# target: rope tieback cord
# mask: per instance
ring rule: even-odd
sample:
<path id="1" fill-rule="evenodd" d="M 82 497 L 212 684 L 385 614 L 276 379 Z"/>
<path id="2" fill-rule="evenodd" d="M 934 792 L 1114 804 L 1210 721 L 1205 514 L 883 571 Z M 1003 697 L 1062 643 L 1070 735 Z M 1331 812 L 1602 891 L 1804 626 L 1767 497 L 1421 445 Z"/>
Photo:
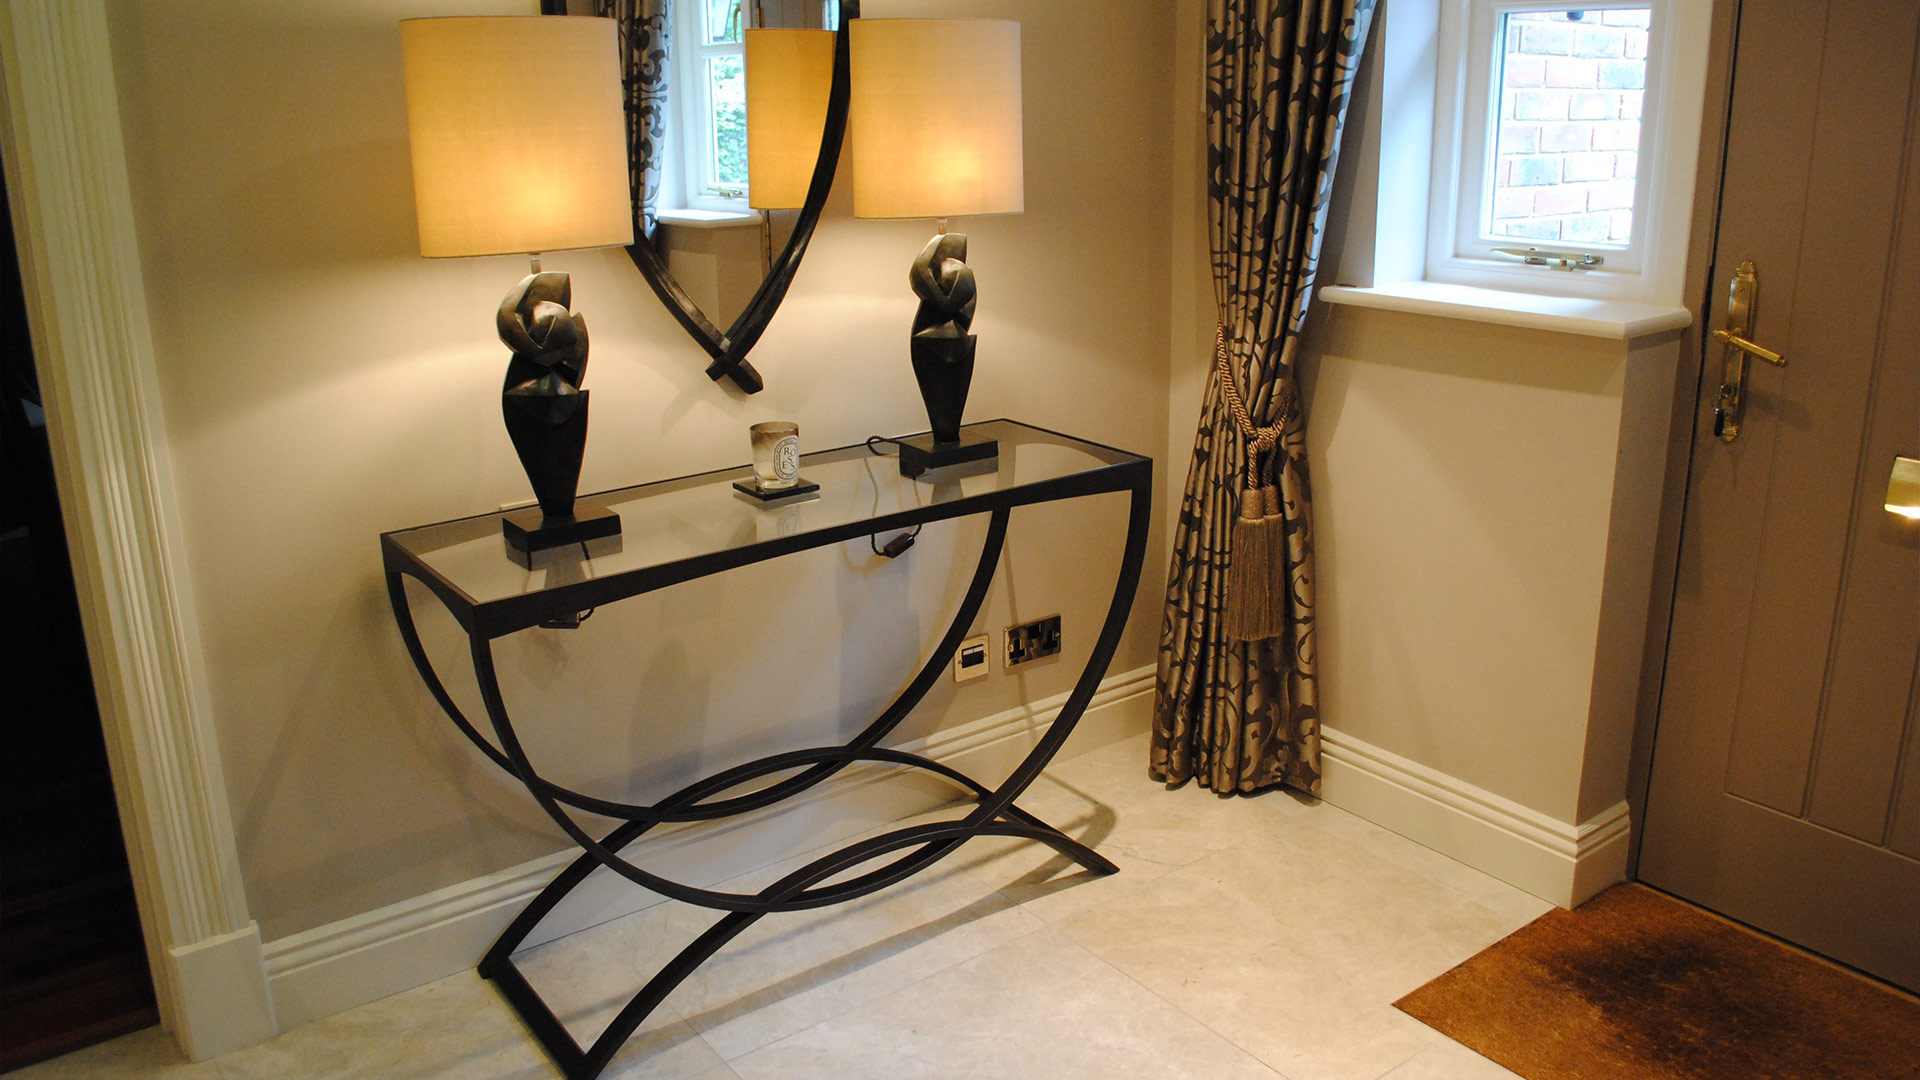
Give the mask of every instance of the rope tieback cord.
<path id="1" fill-rule="evenodd" d="M 1262 456 L 1270 457 L 1279 445 L 1282 430 L 1292 415 L 1294 401 L 1292 385 L 1282 386 L 1282 407 L 1276 423 L 1256 427 L 1233 375 L 1224 325 L 1217 327 L 1214 370 L 1234 424 L 1246 443 L 1244 478 L 1239 511 L 1233 527 L 1222 618 L 1225 636 L 1237 640 L 1255 640 L 1277 636 L 1285 631 L 1285 603 L 1287 595 L 1286 528 L 1278 485 L 1261 481 Z"/>
<path id="2" fill-rule="evenodd" d="M 1256 476 L 1257 455 L 1271 451 L 1278 444 L 1281 431 L 1287 418 L 1284 410 L 1280 421 L 1264 427 L 1256 426 L 1233 377 L 1224 327 L 1220 325 L 1216 331 L 1215 356 L 1215 370 L 1220 379 L 1223 394 L 1236 425 L 1248 444 L 1248 477 L 1251 482 Z"/>

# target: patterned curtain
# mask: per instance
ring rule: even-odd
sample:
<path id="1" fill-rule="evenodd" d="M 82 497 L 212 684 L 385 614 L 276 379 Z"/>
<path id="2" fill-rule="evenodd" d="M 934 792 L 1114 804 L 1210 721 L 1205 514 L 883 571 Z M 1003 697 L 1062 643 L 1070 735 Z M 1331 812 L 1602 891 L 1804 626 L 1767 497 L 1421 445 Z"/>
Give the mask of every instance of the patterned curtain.
<path id="1" fill-rule="evenodd" d="M 1233 421 L 1217 374 L 1209 380 L 1176 530 L 1161 637 L 1150 775 L 1173 786 L 1192 778 L 1222 795 L 1284 784 L 1318 794 L 1321 776 L 1313 627 L 1313 548 L 1304 420 L 1296 398 L 1295 348 L 1308 305 L 1347 98 L 1375 0 L 1209 0 L 1207 85 L 1210 236 L 1218 317 L 1231 369 L 1256 427 L 1280 424 L 1279 446 L 1255 462 L 1263 483 L 1278 485 L 1284 522 L 1284 586 L 1275 590 L 1287 608 L 1281 635 L 1254 641 L 1229 640 L 1222 625 L 1223 604 L 1249 444 Z"/>
<path id="2" fill-rule="evenodd" d="M 673 0 L 594 0 L 594 14 L 616 20 L 623 70 L 623 85 L 628 124 L 630 185 L 635 209 L 636 236 L 650 237 L 655 227 L 668 102 L 670 32 Z"/>

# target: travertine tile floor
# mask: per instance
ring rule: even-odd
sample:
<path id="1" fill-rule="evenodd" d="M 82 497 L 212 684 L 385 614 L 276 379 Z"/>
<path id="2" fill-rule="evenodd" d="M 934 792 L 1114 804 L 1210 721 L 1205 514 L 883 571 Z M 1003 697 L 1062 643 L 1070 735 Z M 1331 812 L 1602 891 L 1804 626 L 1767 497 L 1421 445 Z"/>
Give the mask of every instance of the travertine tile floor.
<path id="1" fill-rule="evenodd" d="M 604 1074 L 622 1080 L 915 1080 L 1000 1078 L 1378 1080 L 1482 1080 L 1513 1075 L 1393 1009 L 1390 1002 L 1545 912 L 1548 904 L 1332 807 L 1277 794 L 1225 800 L 1193 786 L 1170 792 L 1145 778 L 1143 737 L 1056 763 L 1021 803 L 1109 855 L 1123 872 L 1094 879 L 1044 848 L 1000 839 L 974 840 L 924 875 L 846 908 L 765 919 L 675 991 Z M 264 1044 L 205 1063 L 184 1063 L 157 1028 L 18 1072 L 17 1079 L 316 1080 L 353 1077 L 533 1080 L 557 1075 L 490 987 L 468 972 L 296 1029 Z M 709 914 L 666 903 L 536 949 L 521 964 L 584 1041 L 667 956 L 712 920 Z"/>

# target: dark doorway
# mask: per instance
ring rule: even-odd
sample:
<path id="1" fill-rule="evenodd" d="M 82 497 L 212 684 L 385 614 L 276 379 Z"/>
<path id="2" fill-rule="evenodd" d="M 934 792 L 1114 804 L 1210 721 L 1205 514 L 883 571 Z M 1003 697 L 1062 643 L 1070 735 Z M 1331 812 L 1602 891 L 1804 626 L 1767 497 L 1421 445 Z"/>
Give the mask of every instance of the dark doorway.
<path id="1" fill-rule="evenodd" d="M 34 367 L 12 224 L 5 200 L 0 200 L 0 556 L 0 685 L 6 688 L 0 715 L 0 1073 L 156 1023 L 158 1017 L 95 699 Z"/>

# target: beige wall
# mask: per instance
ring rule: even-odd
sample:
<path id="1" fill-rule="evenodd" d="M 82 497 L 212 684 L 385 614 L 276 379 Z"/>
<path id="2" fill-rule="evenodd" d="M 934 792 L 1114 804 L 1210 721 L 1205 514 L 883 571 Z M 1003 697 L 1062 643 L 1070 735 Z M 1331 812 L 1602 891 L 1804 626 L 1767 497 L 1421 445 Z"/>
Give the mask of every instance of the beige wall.
<path id="1" fill-rule="evenodd" d="M 340 0 L 285 5 L 221 0 L 109 4 L 129 156 L 206 684 L 216 720 L 252 909 L 269 940 L 499 869 L 559 848 L 557 830 L 441 720 L 405 659 L 382 594 L 376 534 L 525 498 L 525 484 L 497 418 L 502 353 L 490 313 L 525 265 L 508 257 L 427 262 L 416 252 L 396 21 L 414 15 L 533 11 L 531 0 Z M 1025 32 L 1027 213 L 965 222 L 982 293 L 976 328 L 982 340 L 970 417 L 1007 415 L 1151 453 L 1167 444 L 1169 198 L 1166 171 L 1174 16 L 1152 0 L 867 1 L 865 14 L 1013 16 Z M 862 542 L 795 557 L 603 610 L 580 633 L 535 632 L 502 655 L 502 673 L 537 757 L 586 763 L 558 774 L 649 792 L 755 750 L 830 737 L 896 691 L 921 645 L 940 631 L 981 526 L 937 525 L 897 564 L 874 560 Z M 568 271 L 593 332 L 593 429 L 582 486 L 587 491 L 744 462 L 746 425 L 772 417 L 796 418 L 813 448 L 926 426 L 903 350 L 914 301 L 903 280 L 928 224 L 852 221 L 840 189 L 787 301 L 753 357 L 770 387 L 751 399 L 706 381 L 703 354 L 677 329 L 621 251 L 550 254 L 546 267 Z M 1119 502 L 1109 501 L 1018 516 L 985 628 L 1061 610 L 1068 639 L 1063 660 L 958 689 L 944 682 L 905 734 L 982 716 L 1065 689 L 1090 643 L 1118 555 Z M 1116 672 L 1151 663 L 1165 551 L 1156 541 Z M 459 664 L 445 621 L 426 627 L 437 654 Z"/>
<path id="2" fill-rule="evenodd" d="M 1217 305 L 1210 271 L 1206 164 L 1207 152 L 1204 86 L 1206 0 L 1177 0 L 1173 86 L 1174 114 L 1171 132 L 1171 275 L 1169 280 L 1171 323 L 1164 479 L 1162 533 L 1171 545 L 1193 449 L 1215 334 Z"/>
<path id="3" fill-rule="evenodd" d="M 1622 800 L 1665 432 L 1640 421 L 1664 424 L 1675 351 L 1670 339 L 1630 350 L 1624 342 L 1417 315 L 1321 305 L 1308 351 L 1309 445 L 1314 466 L 1323 714 L 1327 726 L 1568 823 L 1583 821 Z"/>

